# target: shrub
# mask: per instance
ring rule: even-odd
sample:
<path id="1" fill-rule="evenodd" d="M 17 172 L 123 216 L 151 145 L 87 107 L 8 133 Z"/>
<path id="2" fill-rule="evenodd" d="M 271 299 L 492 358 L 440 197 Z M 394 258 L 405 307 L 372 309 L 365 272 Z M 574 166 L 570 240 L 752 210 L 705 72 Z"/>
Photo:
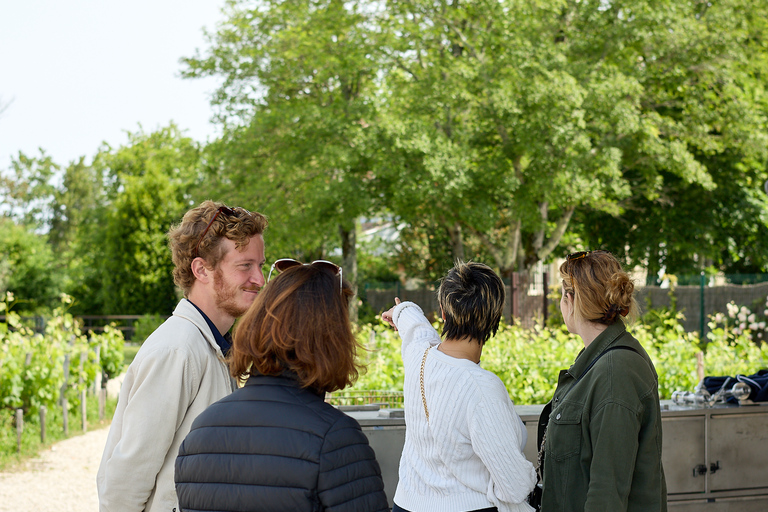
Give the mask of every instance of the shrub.
<path id="1" fill-rule="evenodd" d="M 559 370 L 569 368 L 583 347 L 583 342 L 579 337 L 568 332 L 564 326 L 524 328 L 519 326 L 502 324 L 497 335 L 486 344 L 482 356 L 482 367 L 499 376 L 517 405 L 545 403 L 551 398 L 556 386 Z M 681 323 L 682 315 L 670 308 L 649 314 L 649 322 L 640 321 L 627 328 L 644 347 L 654 363 L 659 379 L 659 391 L 662 399 L 669 399 L 675 390 L 693 390 L 698 382 L 696 356 L 700 349 L 701 341 L 697 333 L 686 332 Z M 365 350 L 361 351 L 361 359 L 367 366 L 367 370 L 350 390 L 403 390 L 402 360 L 400 354 L 401 341 L 399 335 L 382 322 L 378 322 L 361 326 L 358 332 L 358 340 Z M 704 357 L 706 375 L 734 375 L 738 373 L 754 373 L 765 366 L 768 359 L 768 345 L 756 346 L 747 335 L 734 337 L 711 335 Z M 440 331 L 440 322 L 433 324 Z"/>
<path id="2" fill-rule="evenodd" d="M 118 372 L 120 368 L 115 362 L 115 351 L 121 351 L 123 343 L 122 334 L 115 329 L 108 328 L 103 334 L 89 338 L 82 333 L 76 321 L 65 310 L 72 301 L 68 296 L 62 296 L 62 306 L 55 310 L 47 321 L 44 333 L 38 334 L 24 326 L 16 313 L 8 310 L 13 297 L 7 296 L 5 301 L 0 301 L 0 311 L 6 312 L 6 322 L 0 325 L 0 408 L 11 410 L 21 408 L 26 416 L 35 415 L 42 405 L 51 408 L 57 404 L 63 384 L 67 382 L 66 395 L 71 409 L 75 409 L 80 403 L 81 392 L 88 388 L 101 368 L 96 360 L 95 345 L 102 344 L 102 364 L 106 363 L 108 372 Z"/>
<path id="3" fill-rule="evenodd" d="M 94 346 L 100 346 L 100 357 L 102 373 L 103 374 L 102 387 L 106 387 L 106 382 L 115 377 L 121 373 L 124 365 L 124 352 L 125 342 L 122 331 L 116 328 L 115 324 L 111 324 L 104 327 L 103 333 L 91 335 L 91 341 Z"/>
<path id="4" fill-rule="evenodd" d="M 134 333 L 130 341 L 141 344 L 165 321 L 167 317 L 157 314 L 146 314 L 137 319 L 134 325 Z"/>

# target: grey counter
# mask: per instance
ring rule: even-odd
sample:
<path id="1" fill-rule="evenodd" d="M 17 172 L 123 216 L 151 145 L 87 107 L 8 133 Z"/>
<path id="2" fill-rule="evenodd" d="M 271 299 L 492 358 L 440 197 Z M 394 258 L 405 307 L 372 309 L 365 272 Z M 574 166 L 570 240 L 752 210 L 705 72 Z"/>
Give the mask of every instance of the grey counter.
<path id="1" fill-rule="evenodd" d="M 754 405 L 720 405 L 710 408 L 676 405 L 669 401 L 662 401 L 663 460 L 669 496 L 669 508 L 677 512 L 765 512 L 768 508 L 768 404 Z M 344 411 L 357 419 L 369 439 L 382 469 L 387 495 L 391 503 L 397 483 L 397 470 L 405 436 L 405 422 L 402 409 L 377 409 L 376 405 Z M 516 406 L 518 413 L 526 426 L 528 437 L 524 452 L 530 462 L 536 463 L 536 424 L 543 405 Z"/>

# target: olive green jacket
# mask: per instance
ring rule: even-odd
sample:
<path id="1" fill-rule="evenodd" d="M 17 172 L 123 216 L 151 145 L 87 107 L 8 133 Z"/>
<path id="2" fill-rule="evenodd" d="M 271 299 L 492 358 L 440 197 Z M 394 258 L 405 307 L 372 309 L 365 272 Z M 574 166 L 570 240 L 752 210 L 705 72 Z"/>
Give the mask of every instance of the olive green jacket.
<path id="1" fill-rule="evenodd" d="M 651 360 L 638 341 L 627 332 L 622 321 L 617 321 L 602 333 L 578 355 L 573 365 L 560 373 L 558 385 L 551 403 L 552 408 L 547 427 L 544 455 L 542 512 L 577 511 L 634 511 L 651 512 L 667 510 L 666 486 L 661 457 L 662 447 L 662 429 L 657 376 Z M 627 346 L 634 350 L 612 350 L 606 353 L 584 374 L 592 362 L 607 349 L 617 345 Z"/>

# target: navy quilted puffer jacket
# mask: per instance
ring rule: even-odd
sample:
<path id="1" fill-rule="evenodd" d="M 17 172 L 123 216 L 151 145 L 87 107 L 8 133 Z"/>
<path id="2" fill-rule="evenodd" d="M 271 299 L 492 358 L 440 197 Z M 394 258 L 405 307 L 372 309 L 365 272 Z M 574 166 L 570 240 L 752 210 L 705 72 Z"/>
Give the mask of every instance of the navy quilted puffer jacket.
<path id="1" fill-rule="evenodd" d="M 355 420 L 324 402 L 323 397 L 310 389 L 302 389 L 293 375 L 280 376 L 251 376 L 243 388 L 210 406 L 194 422 L 190 432 L 181 445 L 175 468 L 176 488 L 181 509 L 186 512 L 204 511 L 251 512 L 315 512 L 322 511 L 345 512 L 389 511 L 379 466 L 364 434 Z"/>

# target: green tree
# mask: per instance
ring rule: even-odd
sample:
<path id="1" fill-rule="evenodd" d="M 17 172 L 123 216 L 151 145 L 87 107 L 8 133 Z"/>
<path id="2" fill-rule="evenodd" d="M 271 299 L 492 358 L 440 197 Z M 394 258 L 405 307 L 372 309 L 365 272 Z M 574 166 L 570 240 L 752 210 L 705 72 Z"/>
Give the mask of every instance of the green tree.
<path id="1" fill-rule="evenodd" d="M 216 98 L 226 135 L 212 149 L 207 168 L 233 196 L 252 200 L 273 219 L 274 246 L 296 256 L 324 255 L 341 245 L 347 266 L 354 266 L 353 220 L 377 212 L 405 224 L 403 253 L 426 279 L 440 274 L 457 257 L 492 260 L 503 274 L 530 269 L 557 251 L 584 245 L 633 249 L 624 257 L 656 268 L 711 261 L 735 268 L 755 268 L 762 255 L 763 226 L 745 219 L 766 217 L 763 197 L 754 192 L 765 174 L 765 6 L 754 0 L 730 0 L 713 4 L 667 0 L 531 0 L 463 3 L 450 1 L 392 0 L 385 3 L 322 1 L 248 3 L 234 0 L 227 2 L 227 19 L 213 36 L 207 55 L 186 60 L 188 77 L 212 75 L 225 78 Z M 697 217 L 683 212 L 703 209 L 717 212 L 703 219 L 720 227 L 694 230 Z M 708 249 L 726 232 L 730 233 L 727 254 Z M 737 247 L 754 241 L 754 250 Z"/>
<path id="2" fill-rule="evenodd" d="M 180 221 L 184 213 L 193 205 L 192 190 L 203 186 L 200 177 L 200 153 L 197 143 L 181 134 L 175 124 L 151 133 L 129 133 L 129 143 L 116 149 L 104 148 L 94 160 L 92 176 L 103 176 L 106 190 L 105 205 L 91 209 L 87 230 L 81 230 L 79 243 L 83 250 L 77 264 L 82 273 L 78 282 L 73 283 L 73 293 L 81 292 L 86 296 L 91 286 L 91 298 L 83 301 L 90 313 L 113 314 L 169 314 L 179 297 L 171 275 L 173 266 L 166 236 L 171 225 Z"/>
<path id="3" fill-rule="evenodd" d="M 6 218 L 0 218 L 0 295 L 5 296 L 5 292 L 13 292 L 18 311 L 37 313 L 54 306 L 58 301 L 61 290 L 61 280 L 53 253 L 44 236 L 34 232 L 34 227 L 29 228 L 19 225 Z"/>
<path id="4" fill-rule="evenodd" d="M 371 190 L 373 164 L 378 150 L 372 142 L 376 112 L 374 99 L 376 74 L 379 69 L 376 33 L 370 28 L 371 13 L 365 9 L 372 5 L 337 0 L 265 1 L 253 7 L 250 2 L 231 0 L 227 2 L 227 19 L 210 38 L 210 47 L 206 56 L 186 59 L 186 77 L 222 76 L 224 81 L 214 100 L 228 131 L 220 146 L 217 173 L 228 196 L 243 201 L 255 201 L 259 209 L 275 221 L 270 228 L 270 251 L 282 246 L 284 254 L 305 259 L 325 257 L 340 247 L 346 276 L 354 283 L 357 274 L 356 237 L 358 218 L 371 212 L 374 203 Z"/>
<path id="5" fill-rule="evenodd" d="M 387 188 L 393 213 L 406 221 L 428 256 L 423 261 L 441 260 L 448 244 L 451 256 L 491 257 L 503 273 L 529 269 L 561 246 L 607 247 L 619 252 L 629 246 L 632 260 L 655 270 L 721 262 L 720 267 L 756 268 L 755 261 L 764 261 L 765 197 L 758 189 L 765 179 L 766 124 L 764 95 L 766 4 L 747 0 L 732 0 L 715 4 L 644 0 L 528 2 L 474 3 L 402 1 L 388 2 L 390 68 L 383 74 L 387 93 L 387 126 L 392 153 Z"/>
<path id="6" fill-rule="evenodd" d="M 4 173 L 0 173 L 0 194 L 3 198 L 4 207 L 1 215 L 9 217 L 21 224 L 34 226 L 40 231 L 45 233 L 49 231 L 52 214 L 51 207 L 55 191 L 54 178 L 60 173 L 60 166 L 54 162 L 52 158 L 41 149 L 39 157 L 31 157 L 21 152 L 11 162 L 11 167 Z"/>
<path id="7" fill-rule="evenodd" d="M 643 118 L 652 121 L 659 139 L 669 142 L 670 151 L 660 151 L 641 138 L 627 137 L 621 143 L 623 176 L 636 192 L 621 202 L 618 216 L 586 208 L 577 213 L 578 230 L 587 247 L 607 247 L 624 254 L 628 263 L 647 266 L 651 282 L 661 270 L 680 275 L 719 270 L 730 272 L 764 272 L 768 270 L 768 202 L 762 188 L 766 174 L 767 138 L 765 78 L 767 70 L 768 8 L 764 1 L 732 0 L 713 3 L 660 3 L 654 10 L 640 2 L 622 2 L 614 13 L 624 15 L 625 23 L 608 22 L 603 18 L 590 19 L 589 30 L 593 37 L 604 38 L 630 22 L 648 27 L 644 33 L 637 32 L 633 42 L 602 58 L 642 85 L 641 104 Z M 692 180 L 688 172 L 681 172 L 677 162 L 687 162 L 690 168 L 699 169 Z M 574 30 L 586 30 L 586 23 L 574 26 Z"/>
<path id="8" fill-rule="evenodd" d="M 391 66 L 386 75 L 388 127 L 394 149 L 402 151 L 390 183 L 392 209 L 409 224 L 424 223 L 426 229 L 443 232 L 442 239 L 450 242 L 452 257 L 464 256 L 466 239 L 473 238 L 472 253 L 487 253 L 506 276 L 514 270 L 529 270 L 539 261 L 547 259 L 562 238 L 577 207 L 588 206 L 603 211 L 616 212 L 616 202 L 630 194 L 619 168 L 621 153 L 612 140 L 644 131 L 640 120 L 639 85 L 612 68 L 596 69 L 582 63 L 562 34 L 564 12 L 572 2 L 483 2 L 468 4 L 442 2 L 396 1 L 388 3 Z"/>

